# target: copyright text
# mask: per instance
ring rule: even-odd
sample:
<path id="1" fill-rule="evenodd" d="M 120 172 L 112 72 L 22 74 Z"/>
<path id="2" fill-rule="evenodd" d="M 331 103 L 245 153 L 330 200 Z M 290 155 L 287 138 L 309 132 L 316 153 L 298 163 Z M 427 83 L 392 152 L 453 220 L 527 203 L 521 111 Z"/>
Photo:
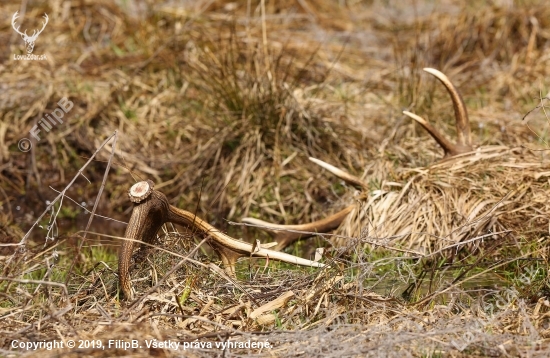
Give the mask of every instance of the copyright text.
<path id="1" fill-rule="evenodd" d="M 221 350 L 232 349 L 269 349 L 273 348 L 269 341 L 216 341 L 185 341 L 183 342 L 171 340 L 160 341 L 156 339 L 146 339 L 141 341 L 134 339 L 132 340 L 108 340 L 104 342 L 101 340 L 91 340 L 43 341 L 27 342 L 16 340 L 11 341 L 11 349 L 36 350 L 48 350 L 69 348 L 106 350 L 107 349 L 121 349 L 123 350 L 149 348 L 168 349 L 176 351 L 178 350 L 199 349 L 217 349 Z"/>

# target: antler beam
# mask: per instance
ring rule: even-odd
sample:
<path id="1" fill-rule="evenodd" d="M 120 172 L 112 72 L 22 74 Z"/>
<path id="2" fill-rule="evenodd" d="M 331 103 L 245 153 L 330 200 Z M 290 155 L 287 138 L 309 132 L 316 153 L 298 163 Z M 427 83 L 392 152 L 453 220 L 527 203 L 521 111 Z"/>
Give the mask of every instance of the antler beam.
<path id="1" fill-rule="evenodd" d="M 130 279 L 129 267 L 135 241 L 152 242 L 161 226 L 166 222 L 170 222 L 184 226 L 197 229 L 202 233 L 211 237 L 210 244 L 220 257 L 227 273 L 235 277 L 235 265 L 238 258 L 246 256 L 264 257 L 281 261 L 305 266 L 324 267 L 324 264 L 260 247 L 253 248 L 251 244 L 237 240 L 221 232 L 192 213 L 170 205 L 165 195 L 158 191 L 154 190 L 154 183 L 149 180 L 134 184 L 129 191 L 130 200 L 135 203 L 129 223 L 125 233 L 125 239 L 119 252 L 119 278 L 120 286 L 126 298 L 130 299 L 134 297 Z"/>

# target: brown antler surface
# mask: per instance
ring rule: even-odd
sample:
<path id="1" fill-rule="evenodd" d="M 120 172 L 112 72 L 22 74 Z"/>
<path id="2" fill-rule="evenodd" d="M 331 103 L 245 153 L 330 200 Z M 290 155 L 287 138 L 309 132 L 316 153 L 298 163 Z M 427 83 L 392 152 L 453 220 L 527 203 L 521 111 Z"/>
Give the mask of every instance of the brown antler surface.
<path id="1" fill-rule="evenodd" d="M 437 142 L 443 149 L 445 153 L 445 157 L 453 156 L 473 151 L 473 147 L 471 141 L 468 113 L 463 100 L 459 92 L 446 75 L 436 69 L 430 68 L 424 68 L 424 71 L 433 75 L 445 86 L 451 97 L 455 113 L 457 133 L 457 142 L 453 143 L 448 140 L 438 131 L 425 120 L 421 117 L 405 110 L 403 113 L 418 122 Z"/>
<path id="2" fill-rule="evenodd" d="M 227 273 L 233 276 L 235 275 L 235 264 L 238 257 L 251 256 L 264 257 L 305 266 L 324 267 L 324 264 L 260 247 L 253 248 L 251 244 L 237 240 L 221 232 L 192 213 L 175 207 L 169 204 L 168 200 L 164 194 L 153 189 L 153 182 L 149 180 L 137 183 L 129 189 L 130 200 L 135 203 L 129 223 L 125 233 L 126 237 L 119 252 L 119 283 L 126 298 L 133 299 L 133 293 L 130 278 L 129 267 L 135 241 L 152 242 L 161 226 L 166 222 L 170 222 L 184 226 L 198 229 L 202 233 L 211 236 L 210 244 L 220 257 Z"/>

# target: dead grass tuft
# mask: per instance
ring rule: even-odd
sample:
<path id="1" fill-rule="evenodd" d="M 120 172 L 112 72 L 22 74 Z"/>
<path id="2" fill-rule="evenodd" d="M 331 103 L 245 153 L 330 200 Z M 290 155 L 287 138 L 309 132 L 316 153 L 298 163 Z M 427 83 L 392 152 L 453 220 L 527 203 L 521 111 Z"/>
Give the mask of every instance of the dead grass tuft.
<path id="1" fill-rule="evenodd" d="M 338 232 L 345 237 L 360 237 L 371 243 L 381 242 L 385 245 L 391 244 L 425 253 L 437 251 L 450 245 L 468 242 L 477 237 L 483 236 L 487 240 L 491 239 L 502 240 L 511 233 L 515 237 L 525 237 L 533 241 L 547 234 L 546 220 L 550 213 L 546 198 L 548 163 L 543 152 L 532 152 L 526 149 L 495 146 L 480 148 L 476 154 L 451 159 L 425 168 L 403 169 L 395 168 L 391 176 L 387 176 L 376 188 L 353 199 L 358 202 L 357 207 L 346 219 Z M 471 245 L 465 245 L 470 252 L 475 248 Z M 345 244 L 346 239 L 339 239 L 340 244 Z"/>

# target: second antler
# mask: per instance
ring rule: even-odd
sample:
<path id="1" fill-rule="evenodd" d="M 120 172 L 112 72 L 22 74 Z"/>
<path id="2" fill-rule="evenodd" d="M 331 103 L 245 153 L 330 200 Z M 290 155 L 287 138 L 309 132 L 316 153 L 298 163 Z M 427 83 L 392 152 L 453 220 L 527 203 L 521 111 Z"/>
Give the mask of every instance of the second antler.
<path id="1" fill-rule="evenodd" d="M 445 86 L 451 97 L 455 113 L 456 126 L 457 130 L 457 143 L 452 143 L 447 139 L 429 123 L 423 118 L 413 113 L 404 110 L 403 113 L 418 122 L 437 142 L 443 149 L 445 153 L 445 157 L 449 157 L 473 151 L 473 147 L 471 142 L 469 118 L 463 99 L 459 92 L 445 74 L 433 68 L 423 68 L 424 71 L 433 75 Z"/>
<path id="2" fill-rule="evenodd" d="M 304 239 L 318 234 L 327 233 L 338 228 L 349 213 L 353 211 L 356 205 L 350 205 L 342 210 L 328 217 L 314 222 L 298 225 L 282 225 L 274 224 L 253 218 L 245 218 L 241 219 L 242 222 L 257 226 L 269 232 L 277 243 L 276 249 L 282 249 L 300 239 Z M 318 159 L 311 157 L 308 159 L 326 169 L 347 183 L 361 190 L 368 190 L 368 185 L 358 178 L 344 171 Z"/>
<path id="3" fill-rule="evenodd" d="M 445 87 L 451 96 L 454 108 L 457 131 L 457 142 L 453 143 L 444 136 L 422 117 L 407 111 L 402 112 L 406 115 L 410 117 L 422 125 L 444 150 L 444 158 L 451 157 L 473 151 L 473 147 L 471 143 L 470 128 L 468 114 L 462 97 L 459 92 L 446 75 L 436 69 L 430 68 L 424 68 L 424 71 L 436 77 Z M 344 209 L 324 219 L 306 224 L 296 225 L 281 225 L 269 223 L 258 219 L 250 218 L 243 218 L 242 222 L 258 226 L 271 234 L 278 243 L 275 249 L 282 249 L 299 239 L 310 237 L 316 234 L 327 233 L 338 228 L 349 213 L 353 211 L 356 205 L 350 205 Z M 339 178 L 361 190 L 368 190 L 366 183 L 344 171 L 320 160 L 313 158 L 308 159 L 328 170 Z"/>
<path id="4" fill-rule="evenodd" d="M 148 180 L 134 184 L 129 191 L 130 200 L 135 203 L 125 234 L 125 238 L 119 252 L 119 265 L 118 269 L 120 286 L 127 299 L 133 299 L 133 292 L 131 284 L 129 268 L 135 242 L 141 241 L 151 243 L 154 239 L 158 231 L 164 223 L 169 222 L 196 229 L 212 239 L 208 242 L 220 257 L 227 273 L 235 277 L 235 265 L 238 258 L 246 256 L 264 257 L 285 262 L 306 266 L 319 267 L 325 267 L 322 263 L 312 261 L 277 251 L 265 249 L 260 245 L 254 248 L 251 244 L 237 240 L 221 232 L 192 213 L 170 205 L 166 196 L 162 193 L 154 189 L 153 181 Z"/>

